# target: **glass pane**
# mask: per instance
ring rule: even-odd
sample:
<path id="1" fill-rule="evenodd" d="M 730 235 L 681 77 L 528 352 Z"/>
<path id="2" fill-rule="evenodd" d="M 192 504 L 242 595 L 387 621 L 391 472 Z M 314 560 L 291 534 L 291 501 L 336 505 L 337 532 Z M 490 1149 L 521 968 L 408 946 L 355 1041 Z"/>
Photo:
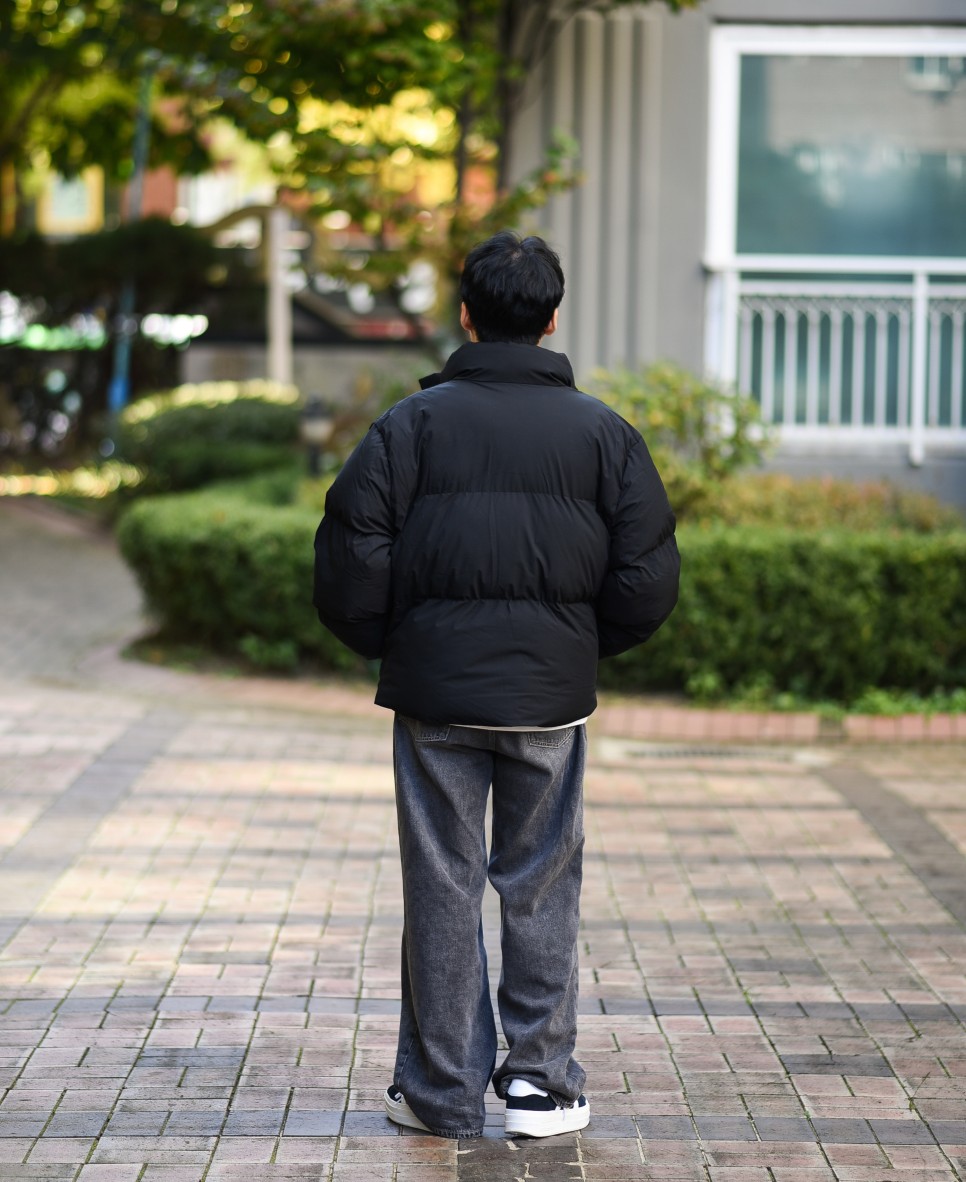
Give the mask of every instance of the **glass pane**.
<path id="1" fill-rule="evenodd" d="M 922 58 L 742 55 L 741 70 L 737 249 L 742 253 L 966 256 L 966 59 L 955 57 Z"/>

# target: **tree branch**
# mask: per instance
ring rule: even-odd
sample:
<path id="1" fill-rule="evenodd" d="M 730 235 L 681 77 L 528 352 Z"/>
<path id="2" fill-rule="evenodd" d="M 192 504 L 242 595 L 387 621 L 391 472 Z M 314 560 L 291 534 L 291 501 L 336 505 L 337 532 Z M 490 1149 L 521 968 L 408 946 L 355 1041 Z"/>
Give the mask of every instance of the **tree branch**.
<path id="1" fill-rule="evenodd" d="M 33 91 L 24 102 L 13 122 L 0 136 L 0 153 L 16 145 L 42 103 L 56 96 L 57 92 L 65 85 L 67 80 L 61 76 L 49 74 L 35 86 Z"/>

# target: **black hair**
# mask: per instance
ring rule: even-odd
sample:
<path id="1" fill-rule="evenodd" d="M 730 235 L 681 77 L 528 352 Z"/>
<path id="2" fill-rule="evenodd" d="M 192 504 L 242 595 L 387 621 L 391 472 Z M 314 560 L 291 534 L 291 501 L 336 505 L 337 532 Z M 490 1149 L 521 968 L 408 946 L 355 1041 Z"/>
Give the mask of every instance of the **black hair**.
<path id="1" fill-rule="evenodd" d="M 460 280 L 460 296 L 465 305 L 479 341 L 538 344 L 564 295 L 564 277 L 557 255 L 540 236 L 522 238 L 510 230 L 504 230 L 475 246 L 467 256 Z"/>

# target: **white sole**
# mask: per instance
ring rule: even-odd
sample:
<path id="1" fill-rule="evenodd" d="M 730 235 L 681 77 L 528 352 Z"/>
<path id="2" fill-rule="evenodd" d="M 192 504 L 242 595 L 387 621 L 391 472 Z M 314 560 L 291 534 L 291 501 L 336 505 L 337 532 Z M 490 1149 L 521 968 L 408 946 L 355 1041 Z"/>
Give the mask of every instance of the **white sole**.
<path id="1" fill-rule="evenodd" d="M 561 1108 L 546 1112 L 508 1109 L 505 1118 L 505 1132 L 507 1136 L 525 1136 L 537 1138 L 559 1135 L 580 1130 L 588 1125 L 590 1118 L 590 1107 L 588 1103 L 578 1108 Z"/>
<path id="2" fill-rule="evenodd" d="M 427 1132 L 431 1131 L 413 1112 L 404 1098 L 397 1100 L 393 1100 L 386 1091 L 384 1095 L 384 1102 L 387 1115 L 391 1121 L 402 1126 Z"/>

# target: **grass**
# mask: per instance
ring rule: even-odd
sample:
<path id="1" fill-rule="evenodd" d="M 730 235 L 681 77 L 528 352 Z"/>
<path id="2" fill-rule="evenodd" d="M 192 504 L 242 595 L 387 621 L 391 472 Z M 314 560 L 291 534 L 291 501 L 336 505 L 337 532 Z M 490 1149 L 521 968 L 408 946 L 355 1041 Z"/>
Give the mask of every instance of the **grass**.
<path id="1" fill-rule="evenodd" d="M 849 715 L 872 715 L 888 717 L 966 713 L 966 688 L 940 690 L 924 695 L 905 690 L 870 687 L 856 698 L 848 702 L 809 699 L 789 692 L 776 692 L 766 689 L 747 687 L 724 697 L 701 697 L 689 699 L 690 703 L 745 711 L 780 712 L 809 712 L 830 720 L 840 720 Z"/>

